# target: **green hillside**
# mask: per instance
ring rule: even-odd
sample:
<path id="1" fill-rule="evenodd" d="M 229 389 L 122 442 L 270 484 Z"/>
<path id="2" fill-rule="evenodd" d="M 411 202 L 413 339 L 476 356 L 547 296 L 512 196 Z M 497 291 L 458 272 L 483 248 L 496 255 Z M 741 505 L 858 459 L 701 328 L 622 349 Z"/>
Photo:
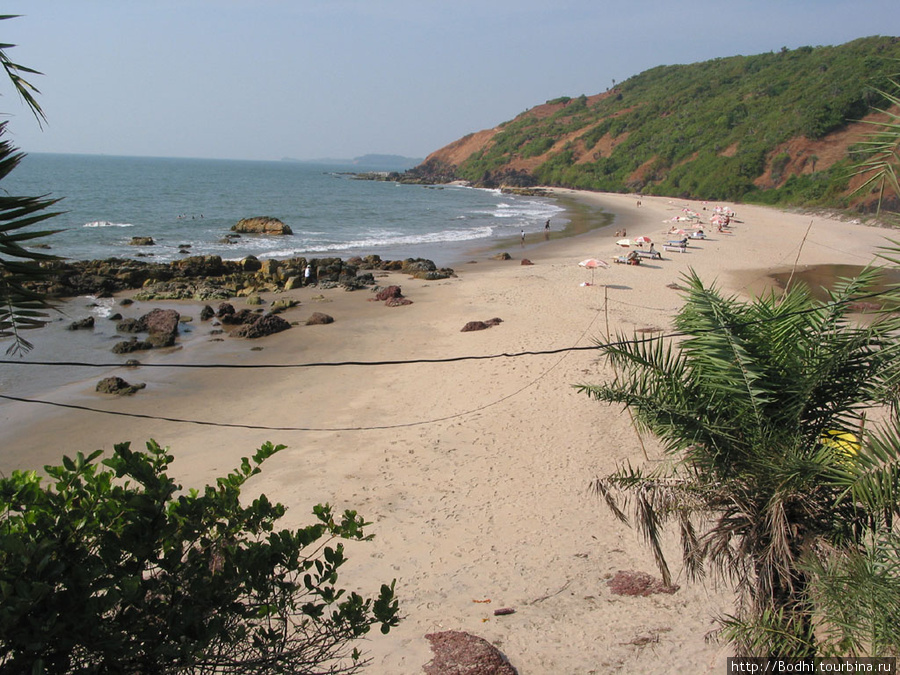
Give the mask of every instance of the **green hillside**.
<path id="1" fill-rule="evenodd" d="M 503 124 L 462 159 L 458 150 L 466 138 L 431 155 L 426 162 L 408 173 L 409 178 L 465 179 L 479 185 L 549 185 L 615 192 L 635 192 L 712 199 L 801 204 L 845 204 L 848 187 L 848 151 L 872 126 L 854 123 L 888 104 L 878 91 L 894 91 L 900 68 L 900 37 L 868 37 L 835 47 L 809 47 L 751 56 L 736 56 L 688 65 L 660 66 L 633 77 L 600 95 L 553 99 Z"/>

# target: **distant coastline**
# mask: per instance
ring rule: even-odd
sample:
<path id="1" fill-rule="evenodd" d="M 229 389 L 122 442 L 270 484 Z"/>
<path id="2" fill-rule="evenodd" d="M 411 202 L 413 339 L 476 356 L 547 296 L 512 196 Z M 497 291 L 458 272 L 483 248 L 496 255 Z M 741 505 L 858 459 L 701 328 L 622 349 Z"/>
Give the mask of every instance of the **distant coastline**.
<path id="1" fill-rule="evenodd" d="M 285 157 L 280 161 L 312 165 L 319 165 L 332 166 L 336 165 L 347 166 L 353 166 L 372 170 L 391 171 L 405 171 L 421 164 L 425 158 L 412 158 L 398 155 L 382 154 L 369 154 L 351 159 L 322 158 L 314 159 L 300 159 Z"/>

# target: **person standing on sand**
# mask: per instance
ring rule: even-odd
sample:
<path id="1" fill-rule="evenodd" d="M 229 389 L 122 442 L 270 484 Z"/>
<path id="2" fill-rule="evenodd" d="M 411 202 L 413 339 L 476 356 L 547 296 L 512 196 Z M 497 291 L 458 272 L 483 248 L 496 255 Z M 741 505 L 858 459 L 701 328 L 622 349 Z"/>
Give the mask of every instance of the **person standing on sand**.
<path id="1" fill-rule="evenodd" d="M 550 229 L 550 220 L 548 219 L 545 224 L 545 231 L 549 231 Z"/>
<path id="2" fill-rule="evenodd" d="M 307 264 L 304 274 L 304 285 L 309 287 L 311 278 L 311 273 L 312 269 L 310 264 Z"/>
<path id="3" fill-rule="evenodd" d="M 525 232 L 523 228 L 521 231 L 521 240 L 522 246 L 524 246 L 525 240 Z"/>

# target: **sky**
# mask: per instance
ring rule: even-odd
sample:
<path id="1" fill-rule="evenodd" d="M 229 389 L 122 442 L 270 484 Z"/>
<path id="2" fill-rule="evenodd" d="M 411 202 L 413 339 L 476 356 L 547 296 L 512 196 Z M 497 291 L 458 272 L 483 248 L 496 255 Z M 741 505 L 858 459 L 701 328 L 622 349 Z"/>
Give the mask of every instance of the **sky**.
<path id="1" fill-rule="evenodd" d="M 836 45 L 870 35 L 900 35 L 900 6 L 896 0 L 644 0 L 477 0 L 5 0 L 2 13 L 22 16 L 0 22 L 0 43 L 16 45 L 5 52 L 11 60 L 41 72 L 30 77 L 48 121 L 41 127 L 4 77 L 0 83 L 0 110 L 8 121 L 7 138 L 24 152 L 43 152 L 257 160 L 351 158 L 371 153 L 421 158 L 467 134 L 494 127 L 539 104 L 561 96 L 593 95 L 653 67 L 812 46 Z"/>

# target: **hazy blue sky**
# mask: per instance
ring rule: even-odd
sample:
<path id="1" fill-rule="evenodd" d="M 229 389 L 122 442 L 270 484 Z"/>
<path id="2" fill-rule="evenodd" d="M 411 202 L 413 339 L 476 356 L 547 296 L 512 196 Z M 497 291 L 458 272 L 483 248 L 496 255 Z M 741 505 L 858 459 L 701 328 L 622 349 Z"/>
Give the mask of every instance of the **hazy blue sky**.
<path id="1" fill-rule="evenodd" d="M 352 157 L 374 152 L 421 157 L 468 133 L 492 127 L 554 97 L 601 93 L 611 85 L 652 67 L 805 46 L 833 45 L 870 35 L 900 35 L 899 0 L 635 0 L 614 2 L 594 0 L 198 0 L 6 0 L 2 12 L 24 16 L 0 22 L 0 42 L 17 44 L 8 56 L 43 73 L 33 78 L 49 123 L 42 132 L 5 81 L 0 86 L 13 142 L 24 151 L 158 156 L 258 159 Z"/>

